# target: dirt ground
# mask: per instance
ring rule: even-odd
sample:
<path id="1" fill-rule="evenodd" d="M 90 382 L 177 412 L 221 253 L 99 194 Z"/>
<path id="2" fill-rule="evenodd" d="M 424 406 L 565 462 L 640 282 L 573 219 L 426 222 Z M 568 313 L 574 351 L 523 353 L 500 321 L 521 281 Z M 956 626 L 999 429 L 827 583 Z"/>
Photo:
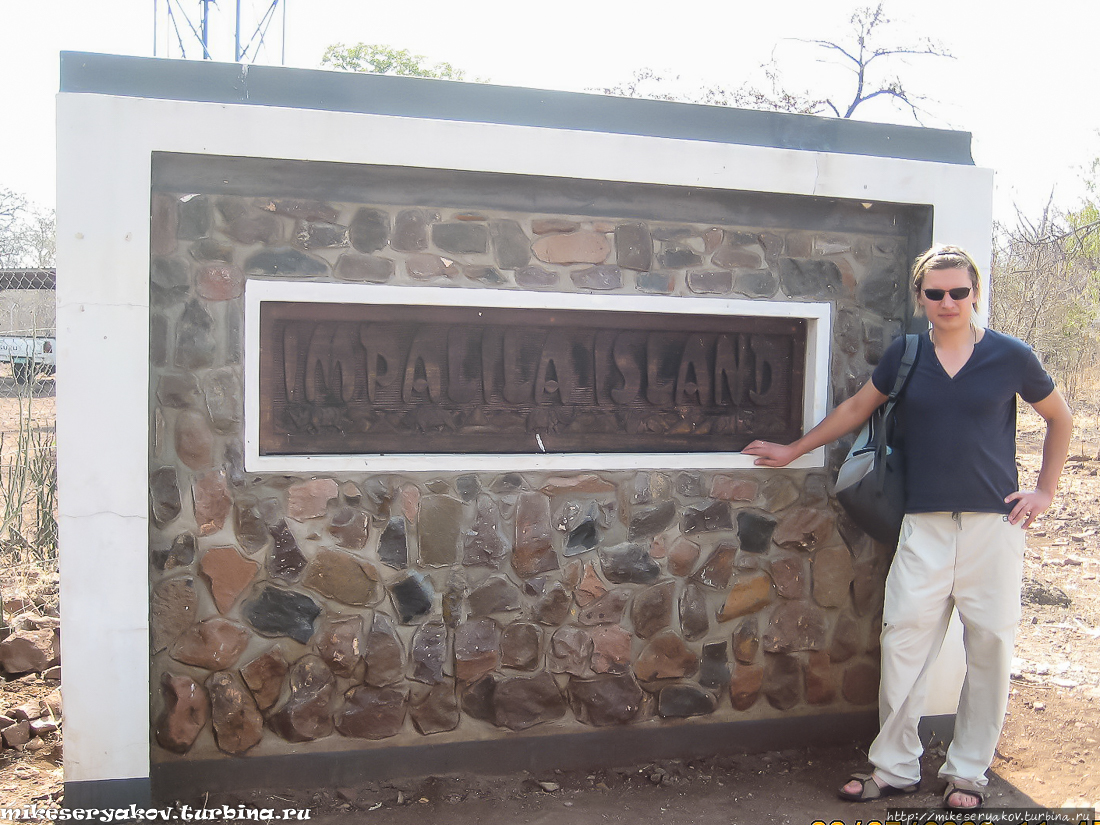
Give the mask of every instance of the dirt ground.
<path id="1" fill-rule="evenodd" d="M 784 825 L 885 820 L 886 802 L 855 805 L 836 799 L 835 790 L 851 772 L 865 768 L 865 752 L 852 746 L 638 765 L 619 768 L 499 777 L 452 776 L 419 778 L 319 791 L 197 796 L 188 804 L 310 809 L 310 820 L 325 825 L 361 822 L 407 825 L 504 823 L 612 825 L 658 817 L 664 825 L 751 825 L 776 822 Z M 1025 602 L 1019 631 L 1009 713 L 992 770 L 989 807 L 1100 806 L 1100 769 L 1093 765 L 1100 742 L 1100 549 L 1100 462 L 1096 459 L 1100 436 L 1097 417 L 1078 417 L 1079 429 L 1057 503 L 1031 530 L 1025 564 Z M 57 803 L 63 792 L 61 732 L 44 739 L 38 749 L 0 753 L 0 807 Z M 51 571 L 7 568 L 0 577 L 9 622 L 22 610 L 46 611 L 56 607 L 56 575 Z M 1021 414 L 1020 461 L 1023 485 L 1032 481 L 1040 463 L 1041 421 L 1033 415 Z M 34 675 L 0 683 L 0 706 L 13 707 L 44 696 L 57 686 Z M 936 748 L 925 756 L 923 790 L 901 801 L 905 807 L 938 807 L 942 783 L 934 777 L 943 753 Z M 4 429 L 13 402 L 0 375 L 0 429 Z M 36 409 L 52 415 L 52 384 L 48 384 Z"/>

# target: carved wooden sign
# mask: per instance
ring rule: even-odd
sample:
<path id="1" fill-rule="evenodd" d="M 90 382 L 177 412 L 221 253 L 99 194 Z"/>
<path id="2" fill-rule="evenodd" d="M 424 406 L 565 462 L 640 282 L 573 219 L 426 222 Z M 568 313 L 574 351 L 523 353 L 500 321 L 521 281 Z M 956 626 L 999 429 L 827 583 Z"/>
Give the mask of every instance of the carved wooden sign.
<path id="1" fill-rule="evenodd" d="M 756 437 L 787 442 L 801 435 L 806 341 L 804 319 L 641 312 L 279 302 L 267 301 L 260 309 L 260 454 L 273 455 L 421 453 L 654 452 L 738 451 Z"/>

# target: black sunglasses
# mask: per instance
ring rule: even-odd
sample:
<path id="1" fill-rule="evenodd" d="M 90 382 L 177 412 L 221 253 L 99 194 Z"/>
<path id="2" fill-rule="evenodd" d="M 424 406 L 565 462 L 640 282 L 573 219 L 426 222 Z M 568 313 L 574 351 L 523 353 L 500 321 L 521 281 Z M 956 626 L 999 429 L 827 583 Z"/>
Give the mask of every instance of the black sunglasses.
<path id="1" fill-rule="evenodd" d="M 970 295 L 972 287 L 959 287 L 948 290 L 940 289 L 924 289 L 923 293 L 927 299 L 934 302 L 938 302 L 943 300 L 945 295 L 949 295 L 955 301 L 960 301 L 966 298 Z"/>

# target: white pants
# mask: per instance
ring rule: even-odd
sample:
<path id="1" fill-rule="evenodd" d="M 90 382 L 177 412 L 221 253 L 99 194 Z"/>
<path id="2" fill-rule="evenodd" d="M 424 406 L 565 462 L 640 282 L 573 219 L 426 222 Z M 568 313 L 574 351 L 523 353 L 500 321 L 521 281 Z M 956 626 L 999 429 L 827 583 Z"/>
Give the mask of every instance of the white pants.
<path id="1" fill-rule="evenodd" d="M 939 776 L 985 785 L 1005 716 L 1016 627 L 1019 620 L 1024 531 L 997 513 L 929 513 L 907 515 L 902 525 L 898 548 L 887 579 L 881 639 L 882 666 L 879 697 L 880 731 L 868 754 L 879 778 L 898 788 L 919 781 L 922 749 L 917 730 L 928 692 L 937 690 L 925 678 L 942 645 L 953 606 L 957 607 L 964 630 L 966 668 L 953 739 Z"/>

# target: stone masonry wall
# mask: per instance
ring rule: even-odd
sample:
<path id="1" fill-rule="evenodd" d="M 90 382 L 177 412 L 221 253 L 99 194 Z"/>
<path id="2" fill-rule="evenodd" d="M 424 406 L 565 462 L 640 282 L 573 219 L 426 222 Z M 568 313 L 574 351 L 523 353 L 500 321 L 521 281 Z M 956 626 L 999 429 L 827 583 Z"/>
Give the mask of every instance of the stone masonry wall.
<path id="1" fill-rule="evenodd" d="M 865 377 L 905 316 L 906 237 L 440 208 L 161 193 L 154 196 L 151 274 L 151 705 L 154 761 L 357 748 L 587 730 L 593 727 L 755 719 L 873 709 L 877 687 L 877 637 L 886 560 L 882 550 L 844 521 L 829 493 L 829 472 L 754 470 L 715 472 L 646 470 L 569 474 L 336 474 L 317 477 L 246 473 L 243 466 L 243 290 L 247 278 L 268 278 L 467 288 L 829 301 L 835 305 L 832 375 L 835 398 L 845 397 Z"/>

